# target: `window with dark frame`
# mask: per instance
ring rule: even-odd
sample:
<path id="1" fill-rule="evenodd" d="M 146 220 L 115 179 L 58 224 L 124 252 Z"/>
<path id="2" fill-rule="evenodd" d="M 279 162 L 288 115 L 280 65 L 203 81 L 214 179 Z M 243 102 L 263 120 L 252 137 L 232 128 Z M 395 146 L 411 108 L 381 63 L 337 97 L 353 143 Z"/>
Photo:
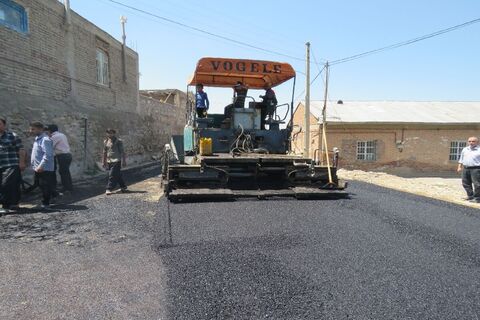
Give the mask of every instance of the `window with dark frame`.
<path id="1" fill-rule="evenodd" d="M 104 50 L 97 48 L 96 53 L 96 61 L 97 79 L 97 83 L 102 85 L 109 86 L 109 61 L 107 53 Z"/>
<path id="2" fill-rule="evenodd" d="M 372 141 L 357 141 L 357 160 L 371 161 L 375 161 L 377 157 L 376 156 L 376 141 L 374 140 Z"/>
<path id="3" fill-rule="evenodd" d="M 11 0 L 0 0 L 0 26 L 5 26 L 18 32 L 23 33 L 28 33 L 28 17 L 25 8 Z"/>
<path id="4" fill-rule="evenodd" d="M 451 141 L 450 145 L 449 160 L 452 161 L 458 161 L 460 158 L 462 150 L 467 146 L 467 142 L 465 141 Z"/>

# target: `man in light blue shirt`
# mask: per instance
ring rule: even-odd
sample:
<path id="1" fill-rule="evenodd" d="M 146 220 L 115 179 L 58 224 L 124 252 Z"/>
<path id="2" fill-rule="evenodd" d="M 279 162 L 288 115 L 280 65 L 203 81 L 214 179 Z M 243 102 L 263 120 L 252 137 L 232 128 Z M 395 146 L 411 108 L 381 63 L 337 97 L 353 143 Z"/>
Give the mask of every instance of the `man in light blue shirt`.
<path id="1" fill-rule="evenodd" d="M 197 116 L 200 118 L 204 118 L 209 108 L 209 102 L 207 94 L 203 89 L 203 84 L 197 84 L 196 87 L 196 106 Z"/>
<path id="2" fill-rule="evenodd" d="M 467 193 L 467 200 L 472 201 L 470 202 L 480 203 L 480 150 L 479 141 L 478 137 L 470 137 L 468 140 L 468 146 L 462 150 L 458 165 L 457 172 L 462 172 L 462 184 L 464 188 Z"/>
<path id="3" fill-rule="evenodd" d="M 53 142 L 44 131 L 44 125 L 39 122 L 32 122 L 30 125 L 30 132 L 35 138 L 31 155 L 31 163 L 32 167 L 35 172 L 35 178 L 38 182 L 40 188 L 42 192 L 42 198 L 41 209 L 48 209 L 50 206 L 50 201 L 54 193 L 54 180 L 55 176 L 54 165 L 54 159 Z"/>

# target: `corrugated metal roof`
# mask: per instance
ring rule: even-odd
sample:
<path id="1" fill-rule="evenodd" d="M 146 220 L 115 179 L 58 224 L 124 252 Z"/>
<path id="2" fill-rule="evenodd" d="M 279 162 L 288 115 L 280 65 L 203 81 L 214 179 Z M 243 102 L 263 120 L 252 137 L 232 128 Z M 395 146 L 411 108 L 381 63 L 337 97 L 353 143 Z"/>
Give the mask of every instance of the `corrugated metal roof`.
<path id="1" fill-rule="evenodd" d="M 480 102 L 426 102 L 404 101 L 343 101 L 343 105 L 336 102 L 329 102 L 327 105 L 327 121 L 331 123 L 413 123 L 438 124 L 480 124 Z M 316 117 L 321 118 L 323 105 L 323 101 L 311 101 L 310 105 L 311 113 Z M 305 104 L 302 100 L 301 104 Z"/>

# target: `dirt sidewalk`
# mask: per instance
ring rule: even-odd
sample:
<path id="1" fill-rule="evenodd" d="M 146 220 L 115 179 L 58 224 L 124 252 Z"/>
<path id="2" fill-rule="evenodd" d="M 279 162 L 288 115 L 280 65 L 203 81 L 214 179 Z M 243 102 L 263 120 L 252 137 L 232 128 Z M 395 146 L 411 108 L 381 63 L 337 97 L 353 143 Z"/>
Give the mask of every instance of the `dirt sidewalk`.
<path id="1" fill-rule="evenodd" d="M 465 191 L 462 186 L 460 177 L 456 178 L 424 177 L 419 177 L 405 178 L 385 173 L 377 172 L 370 172 L 358 170 L 351 170 L 339 169 L 338 176 L 346 180 L 354 180 L 366 182 L 401 191 L 437 199 L 474 208 L 480 208 L 480 204 L 472 203 L 462 199 L 466 197 Z"/>

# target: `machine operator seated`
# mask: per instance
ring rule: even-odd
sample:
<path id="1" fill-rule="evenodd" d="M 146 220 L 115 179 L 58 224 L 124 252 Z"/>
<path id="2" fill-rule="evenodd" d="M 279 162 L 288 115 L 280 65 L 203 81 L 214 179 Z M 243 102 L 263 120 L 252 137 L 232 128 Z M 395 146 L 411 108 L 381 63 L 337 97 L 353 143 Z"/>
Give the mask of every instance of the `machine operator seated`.
<path id="1" fill-rule="evenodd" d="M 244 108 L 244 106 L 248 91 L 248 87 L 241 82 L 239 80 L 233 88 L 234 90 L 233 103 L 225 107 L 225 118 L 227 118 L 231 119 L 233 111 L 231 110 L 234 108 Z"/>

